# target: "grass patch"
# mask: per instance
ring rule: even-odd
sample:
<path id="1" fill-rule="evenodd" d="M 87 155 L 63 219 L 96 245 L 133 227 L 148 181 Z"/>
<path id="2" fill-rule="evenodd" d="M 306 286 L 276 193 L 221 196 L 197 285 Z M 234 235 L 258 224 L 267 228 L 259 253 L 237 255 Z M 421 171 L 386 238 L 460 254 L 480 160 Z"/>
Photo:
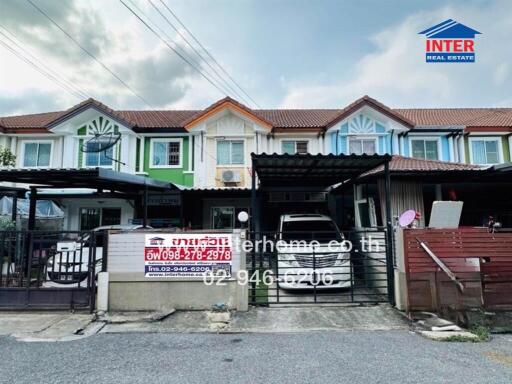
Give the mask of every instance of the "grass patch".
<path id="1" fill-rule="evenodd" d="M 490 337 L 490 332 L 489 328 L 482 325 L 478 325 L 469 329 L 469 331 L 477 337 L 469 337 L 461 335 L 454 335 L 444 339 L 441 341 L 450 342 L 470 342 L 475 343 L 480 342 L 489 341 Z"/>
<path id="2" fill-rule="evenodd" d="M 487 327 L 483 325 L 480 325 L 470 328 L 470 332 L 478 336 L 478 341 L 488 341 L 490 338 L 490 329 Z"/>

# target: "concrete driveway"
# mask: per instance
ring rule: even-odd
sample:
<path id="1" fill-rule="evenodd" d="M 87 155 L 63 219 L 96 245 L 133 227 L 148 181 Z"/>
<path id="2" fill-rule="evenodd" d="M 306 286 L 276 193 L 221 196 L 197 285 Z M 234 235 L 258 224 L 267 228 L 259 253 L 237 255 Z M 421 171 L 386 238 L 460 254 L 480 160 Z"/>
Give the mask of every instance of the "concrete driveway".
<path id="1" fill-rule="evenodd" d="M 246 312 L 173 311 L 156 321 L 147 319 L 152 317 L 144 313 L 127 313 L 109 317 L 118 319 L 114 322 L 104 318 L 95 321 L 95 316 L 87 313 L 51 312 L 2 312 L 0 319 L 0 335 L 11 335 L 20 340 L 29 341 L 68 341 L 93 335 L 98 332 L 107 333 L 177 333 L 215 332 L 238 333 L 301 332 L 326 331 L 385 330 L 409 329 L 409 324 L 400 313 L 387 304 L 370 306 L 326 306 L 266 308 L 254 307 Z"/>
<path id="2" fill-rule="evenodd" d="M 221 313 L 217 314 L 200 311 L 177 312 L 159 322 L 143 323 L 108 324 L 100 331 L 106 333 L 137 332 L 240 332 L 248 333 L 259 332 L 306 332 L 326 330 L 334 331 L 361 330 L 385 330 L 408 329 L 409 325 L 403 316 L 389 305 L 384 304 L 372 306 L 338 306 L 290 307 L 273 308 L 255 307 L 246 312 Z"/>

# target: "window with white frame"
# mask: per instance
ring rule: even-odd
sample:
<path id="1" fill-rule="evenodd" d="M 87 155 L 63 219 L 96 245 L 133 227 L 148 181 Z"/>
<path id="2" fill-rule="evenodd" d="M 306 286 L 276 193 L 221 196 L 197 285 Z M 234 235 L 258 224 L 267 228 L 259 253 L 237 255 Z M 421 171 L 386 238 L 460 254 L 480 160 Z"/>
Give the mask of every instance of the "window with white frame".
<path id="1" fill-rule="evenodd" d="M 52 142 L 39 141 L 35 142 L 23 142 L 23 167 L 31 168 L 48 167 L 50 166 L 51 158 Z"/>
<path id="2" fill-rule="evenodd" d="M 439 140 L 435 139 L 411 139 L 411 154 L 413 158 L 425 159 L 430 160 L 439 160 Z"/>
<path id="3" fill-rule="evenodd" d="M 281 149 L 283 154 L 307 154 L 308 152 L 308 144 L 309 144 L 307 140 L 283 140 L 281 143 Z"/>
<path id="4" fill-rule="evenodd" d="M 377 142 L 376 138 L 367 138 L 349 137 L 349 154 L 354 154 L 359 155 L 366 154 L 371 155 L 377 153 Z"/>
<path id="5" fill-rule="evenodd" d="M 85 143 L 86 151 L 83 155 L 83 162 L 85 167 L 92 167 L 111 168 L 113 164 L 114 152 L 115 146 L 102 151 L 100 150 L 104 144 L 100 142 L 96 141 L 93 141 Z"/>
<path id="6" fill-rule="evenodd" d="M 243 140 L 217 140 L 217 165 L 244 165 L 244 144 Z"/>
<path id="7" fill-rule="evenodd" d="M 151 139 L 151 149 L 150 153 L 151 159 L 151 168 L 178 168 L 182 166 L 182 139 Z"/>
<path id="8" fill-rule="evenodd" d="M 470 149 L 471 159 L 472 163 L 477 164 L 497 164 L 503 161 L 501 160 L 500 145 L 500 138 L 480 138 L 478 139 L 470 139 Z"/>

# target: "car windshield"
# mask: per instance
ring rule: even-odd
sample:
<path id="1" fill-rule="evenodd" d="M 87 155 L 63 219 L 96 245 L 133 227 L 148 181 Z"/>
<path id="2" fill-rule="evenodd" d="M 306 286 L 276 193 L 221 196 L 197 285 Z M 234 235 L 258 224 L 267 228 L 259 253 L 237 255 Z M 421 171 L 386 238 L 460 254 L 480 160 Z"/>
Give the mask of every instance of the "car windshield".
<path id="1" fill-rule="evenodd" d="M 281 239 L 285 241 L 298 240 L 302 240 L 311 241 L 315 240 L 321 242 L 328 242 L 333 240 L 338 241 L 342 241 L 342 236 L 333 222 L 329 220 L 301 220 L 299 221 L 287 221 L 283 223 Z"/>

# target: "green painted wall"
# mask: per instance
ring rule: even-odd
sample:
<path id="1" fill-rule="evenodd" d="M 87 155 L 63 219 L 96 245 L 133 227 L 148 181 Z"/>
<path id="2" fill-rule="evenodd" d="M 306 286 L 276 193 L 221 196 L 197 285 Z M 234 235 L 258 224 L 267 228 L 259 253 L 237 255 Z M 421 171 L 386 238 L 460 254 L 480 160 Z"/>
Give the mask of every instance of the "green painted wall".
<path id="1" fill-rule="evenodd" d="M 504 162 L 510 162 L 510 150 L 509 146 L 508 137 L 504 136 L 503 135 L 502 140 L 503 154 Z"/>
<path id="2" fill-rule="evenodd" d="M 144 140 L 144 171 L 150 177 L 158 180 L 167 181 L 186 186 L 193 186 L 193 173 L 185 173 L 184 171 L 189 169 L 189 137 L 182 137 L 183 141 L 183 149 L 182 168 L 150 168 L 150 146 L 151 138 L 146 137 Z M 151 137 L 156 138 L 158 137 Z"/>
<path id="3" fill-rule="evenodd" d="M 510 148 L 507 136 L 501 136 L 503 154 L 503 158 L 504 162 L 509 162 L 511 161 L 510 154 Z M 466 163 L 470 163 L 469 137 L 471 136 L 465 136 L 464 139 L 464 143 L 466 158 Z M 491 136 L 481 136 L 484 137 L 497 137 L 495 136 L 489 135 Z"/>

